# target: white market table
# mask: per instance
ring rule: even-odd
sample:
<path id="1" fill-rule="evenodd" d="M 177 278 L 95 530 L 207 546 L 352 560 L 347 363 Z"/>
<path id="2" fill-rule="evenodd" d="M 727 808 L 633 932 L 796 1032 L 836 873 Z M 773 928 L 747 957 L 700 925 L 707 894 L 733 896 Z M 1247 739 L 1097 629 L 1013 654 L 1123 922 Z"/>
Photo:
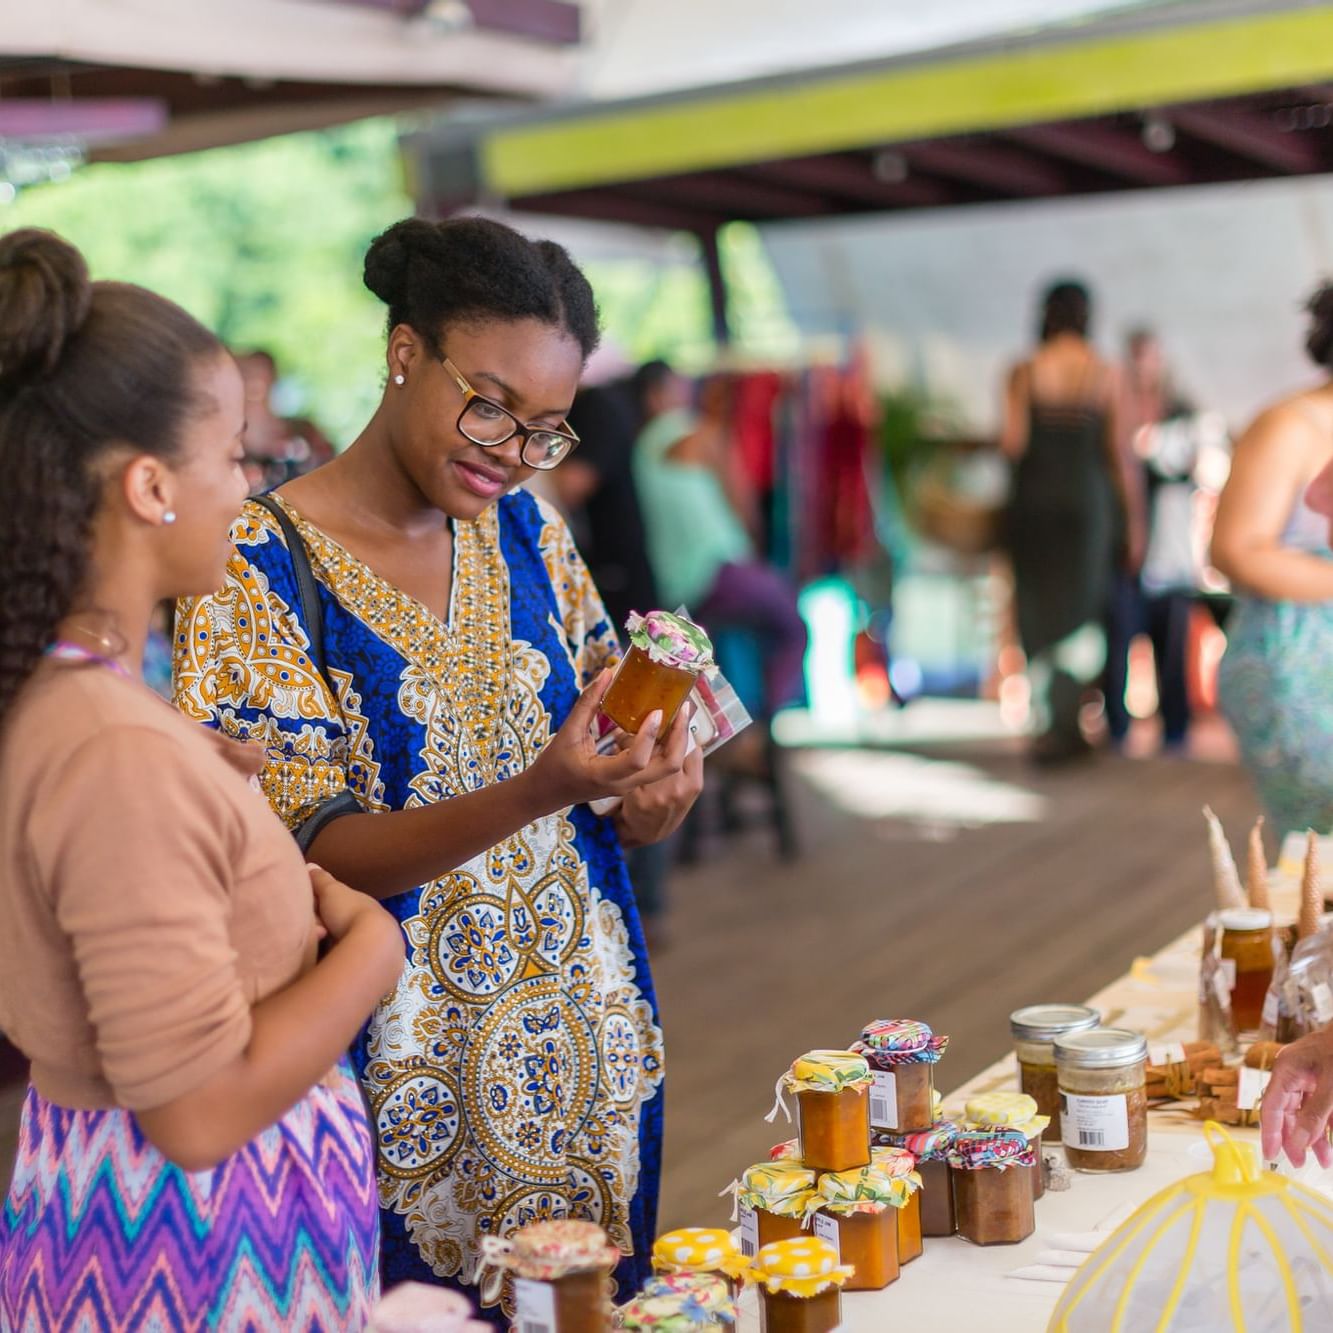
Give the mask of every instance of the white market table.
<path id="1" fill-rule="evenodd" d="M 957 1238 L 926 1239 L 924 1255 L 904 1268 L 900 1280 L 879 1293 L 844 1293 L 842 1333 L 881 1333 L 894 1328 L 920 1328 L 942 1333 L 963 1333 L 981 1327 L 988 1333 L 1042 1333 L 1065 1285 L 1010 1277 L 1013 1270 L 1034 1263 L 1054 1232 L 1090 1232 L 1120 1210 L 1134 1208 L 1180 1178 L 1206 1169 L 1212 1155 L 1205 1151 L 1201 1122 L 1180 1109 L 1150 1111 L 1148 1157 L 1139 1170 L 1099 1176 L 1075 1174 L 1069 1191 L 1047 1193 L 1036 1205 L 1036 1233 L 1016 1246 L 977 1247 Z M 1138 959 L 1130 972 L 1087 1001 L 1101 1011 L 1104 1023 L 1143 1032 L 1152 1044 L 1194 1039 L 1196 1032 L 1198 962 L 1202 940 L 1202 926 L 1191 929 L 1151 959 Z M 944 1098 L 944 1115 L 960 1117 L 964 1102 L 977 1093 L 1017 1088 L 1017 1070 L 1011 1054 Z M 1272 892 L 1279 921 L 1295 919 L 1296 886 L 1284 874 Z M 758 1333 L 757 1295 L 750 1291 L 744 1300 L 737 1333 Z M 1231 1129 L 1237 1137 L 1257 1142 L 1257 1130 Z M 1071 997 L 1039 996 L 1031 1002 L 1063 1001 Z"/>

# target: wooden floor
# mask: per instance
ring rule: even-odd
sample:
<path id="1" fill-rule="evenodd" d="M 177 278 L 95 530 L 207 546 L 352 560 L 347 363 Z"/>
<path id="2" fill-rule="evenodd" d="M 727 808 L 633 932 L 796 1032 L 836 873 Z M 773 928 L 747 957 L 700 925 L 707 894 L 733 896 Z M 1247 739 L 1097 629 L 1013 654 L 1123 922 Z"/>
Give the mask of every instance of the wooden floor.
<path id="1" fill-rule="evenodd" d="M 1003 1053 L 1008 1044 L 1007 1014 L 1024 1003 L 1082 999 L 1200 918 L 1209 903 L 1210 875 L 1199 807 L 1210 802 L 1239 843 L 1256 808 L 1241 772 L 1227 764 L 1102 758 L 1060 774 L 1034 771 L 1012 752 L 994 749 L 933 754 L 920 762 L 887 756 L 882 769 L 863 752 L 849 752 L 850 766 L 822 755 L 814 759 L 826 790 L 846 767 L 844 800 L 908 811 L 891 816 L 853 815 L 803 780 L 795 784 L 806 854 L 794 865 L 780 866 L 757 831 L 714 851 L 702 865 L 675 875 L 666 944 L 654 961 L 667 1042 L 667 1141 L 661 1226 L 712 1223 L 726 1216 L 717 1191 L 789 1131 L 764 1124 L 775 1080 L 794 1056 L 810 1048 L 844 1046 L 870 1017 L 918 1017 L 953 1039 L 938 1074 L 942 1088 L 960 1083 Z M 19 1095 L 0 1088 L 0 1187 L 8 1176 Z M 1040 818 L 968 828 L 958 822 L 1024 811 Z"/>

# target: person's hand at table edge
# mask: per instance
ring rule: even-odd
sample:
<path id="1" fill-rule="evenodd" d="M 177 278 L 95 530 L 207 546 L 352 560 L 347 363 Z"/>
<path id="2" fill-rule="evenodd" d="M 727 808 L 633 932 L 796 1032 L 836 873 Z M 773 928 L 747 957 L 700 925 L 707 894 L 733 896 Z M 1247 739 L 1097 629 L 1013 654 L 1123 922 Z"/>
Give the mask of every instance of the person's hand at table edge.
<path id="1" fill-rule="evenodd" d="M 1276 1059 L 1271 1080 L 1264 1092 L 1260 1110 L 1262 1149 L 1265 1160 L 1274 1161 L 1282 1151 L 1296 1167 L 1304 1166 L 1307 1152 L 1312 1152 L 1323 1167 L 1333 1166 L 1333 1148 L 1327 1135 L 1333 1118 L 1333 1029 L 1322 1029 L 1287 1046 Z"/>

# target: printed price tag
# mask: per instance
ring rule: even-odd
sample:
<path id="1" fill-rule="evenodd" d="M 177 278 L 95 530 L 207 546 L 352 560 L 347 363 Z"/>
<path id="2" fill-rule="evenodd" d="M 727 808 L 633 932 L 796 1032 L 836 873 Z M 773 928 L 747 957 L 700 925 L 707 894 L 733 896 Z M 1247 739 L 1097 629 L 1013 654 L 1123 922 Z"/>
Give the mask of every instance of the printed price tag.
<path id="1" fill-rule="evenodd" d="M 514 1283 L 514 1292 L 516 1307 L 515 1333 L 556 1333 L 555 1289 L 551 1283 L 515 1278 Z"/>
<path id="2" fill-rule="evenodd" d="M 874 1071 L 872 1086 L 869 1093 L 870 1101 L 870 1120 L 872 1129 L 894 1130 L 898 1127 L 897 1110 L 896 1076 L 890 1071 Z"/>
<path id="3" fill-rule="evenodd" d="M 1184 1046 L 1179 1041 L 1149 1046 L 1149 1064 L 1155 1067 L 1163 1067 L 1173 1064 L 1185 1063 L 1187 1058 Z"/>
<path id="4" fill-rule="evenodd" d="M 1062 1133 L 1065 1146 L 1084 1151 L 1114 1151 L 1129 1147 L 1129 1129 L 1127 1099 L 1122 1093 L 1097 1096 L 1062 1094 Z"/>
<path id="5" fill-rule="evenodd" d="M 1234 990 L 1236 985 L 1237 971 L 1237 964 L 1235 959 L 1223 958 L 1218 960 L 1220 974 L 1224 977 L 1228 990 Z"/>
<path id="6" fill-rule="evenodd" d="M 758 1227 L 757 1214 L 753 1207 L 742 1203 L 739 1210 L 740 1240 L 741 1251 L 744 1256 L 752 1258 L 758 1253 Z"/>
<path id="7" fill-rule="evenodd" d="M 1279 998 L 1276 991 L 1270 990 L 1265 999 L 1261 1019 L 1262 1026 L 1275 1027 L 1279 1018 Z"/>
<path id="8" fill-rule="evenodd" d="M 1238 1108 L 1243 1111 L 1250 1111 L 1257 1107 L 1272 1076 L 1272 1070 L 1261 1070 L 1243 1066 L 1239 1072 L 1238 1097 Z"/>
<path id="9" fill-rule="evenodd" d="M 837 1262 L 841 1263 L 840 1250 L 839 1227 L 836 1219 L 829 1215 L 820 1213 L 815 1215 L 813 1227 L 816 1236 L 828 1242 L 839 1255 Z"/>
<path id="10" fill-rule="evenodd" d="M 1321 982 L 1314 985 L 1311 992 L 1311 999 L 1317 1021 L 1321 1023 L 1326 1023 L 1333 1020 L 1333 991 L 1327 983 Z"/>

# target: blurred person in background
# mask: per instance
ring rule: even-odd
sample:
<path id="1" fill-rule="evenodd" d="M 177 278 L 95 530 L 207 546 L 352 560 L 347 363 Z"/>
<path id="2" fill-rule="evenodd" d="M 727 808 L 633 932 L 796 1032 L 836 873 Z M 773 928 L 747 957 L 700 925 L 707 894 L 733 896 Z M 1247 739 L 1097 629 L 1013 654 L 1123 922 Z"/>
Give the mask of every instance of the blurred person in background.
<path id="1" fill-rule="evenodd" d="M 634 450 L 634 474 L 645 522 L 649 555 L 666 609 L 684 604 L 699 621 L 714 631 L 731 626 L 755 633 L 763 648 L 766 711 L 770 714 L 801 699 L 807 631 L 798 609 L 795 589 L 779 571 L 758 557 L 750 528 L 750 504 L 739 481 L 734 459 L 731 384 L 726 376 L 712 376 L 701 388 L 698 411 L 690 410 L 688 383 L 663 362 L 645 365 L 635 378 L 645 420 Z"/>
<path id="2" fill-rule="evenodd" d="M 1190 719 L 1187 661 L 1190 618 L 1200 574 L 1198 554 L 1195 548 L 1195 473 L 1210 432 L 1210 420 L 1193 409 L 1174 389 L 1157 336 L 1150 329 L 1138 329 L 1129 334 L 1122 388 L 1120 424 L 1125 436 L 1122 447 L 1139 477 L 1136 492 L 1146 533 L 1142 568 L 1123 567 L 1114 573 L 1108 627 L 1108 655 L 1105 686 L 1107 723 L 1112 744 L 1118 748 L 1126 740 L 1132 721 L 1126 701 L 1130 648 L 1136 636 L 1146 632 L 1152 644 L 1164 751 L 1178 751 L 1185 745 Z"/>
<path id="3" fill-rule="evenodd" d="M 1043 298 L 1037 350 L 1009 373 L 1004 397 L 1001 447 L 1014 464 L 1013 489 L 1007 518 L 1008 542 L 1013 561 L 1018 630 L 1027 659 L 1040 731 L 1033 744 L 1032 756 L 1039 762 L 1062 762 L 1088 752 L 1078 715 L 1085 691 L 1101 678 L 1106 662 L 1105 616 L 1116 569 L 1137 566 L 1142 546 L 1142 519 L 1132 466 L 1124 455 L 1118 418 L 1120 396 L 1115 369 L 1100 358 L 1088 339 L 1092 301 L 1085 285 L 1063 280 L 1048 288 Z"/>
<path id="4" fill-rule="evenodd" d="M 218 587 L 231 552 L 228 531 L 247 489 L 240 466 L 244 403 L 237 367 L 216 338 L 179 307 L 136 285 L 90 281 L 82 255 L 51 233 L 26 228 L 0 238 L 0 455 L 13 503 L 0 507 L 0 539 L 11 562 L 0 619 L 0 1022 L 31 1063 L 12 1182 L 0 1212 L 0 1330 L 25 1330 L 256 1329 L 363 1328 L 379 1290 L 377 1205 L 372 1130 L 345 1048 L 404 967 L 403 941 L 394 919 L 371 899 L 310 866 L 252 787 L 264 752 L 191 724 L 145 689 L 139 673 L 151 611 L 162 599 Z"/>
<path id="5" fill-rule="evenodd" d="M 582 443 L 559 468 L 545 474 L 551 485 L 551 497 L 566 516 L 614 626 L 621 635 L 630 612 L 644 613 L 660 606 L 659 596 L 648 554 L 643 517 L 633 476 L 633 448 L 641 422 L 633 378 L 614 379 L 602 384 L 588 383 L 586 375 L 566 420 Z M 634 847 L 627 855 L 628 869 L 650 951 L 661 948 L 665 940 L 662 923 L 674 839 Z"/>
<path id="6" fill-rule="evenodd" d="M 331 459 L 335 451 L 315 423 L 303 418 L 283 418 L 275 412 L 272 400 L 278 377 L 275 359 L 265 350 L 255 349 L 235 354 L 245 388 L 246 402 L 245 456 L 244 469 L 253 494 L 265 493 Z"/>
<path id="7" fill-rule="evenodd" d="M 1230 477 L 1219 502 L 1212 546 L 1212 563 L 1232 582 L 1238 597 L 1225 628 L 1229 644 L 1219 672 L 1219 701 L 1240 742 L 1243 761 L 1252 774 L 1277 836 L 1312 828 L 1323 834 L 1333 831 L 1333 573 L 1328 522 L 1307 504 L 1306 490 L 1333 458 L 1333 284 L 1325 284 L 1309 299 L 1306 348 L 1313 362 L 1327 373 L 1324 382 L 1266 408 L 1237 443 Z"/>

